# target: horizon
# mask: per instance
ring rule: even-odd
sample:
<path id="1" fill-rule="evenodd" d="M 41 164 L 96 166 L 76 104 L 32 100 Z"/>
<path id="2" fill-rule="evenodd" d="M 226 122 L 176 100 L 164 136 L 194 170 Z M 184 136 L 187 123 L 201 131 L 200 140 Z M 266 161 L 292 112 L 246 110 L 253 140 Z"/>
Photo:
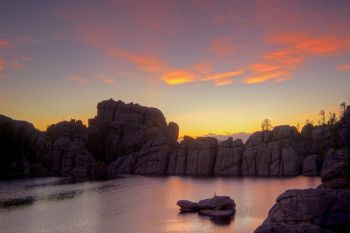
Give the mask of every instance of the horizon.
<path id="1" fill-rule="evenodd" d="M 18 2 L 4 1 L 0 10 L 0 113 L 12 118 L 32 122 L 39 130 L 46 130 L 48 125 L 73 118 L 85 122 L 96 115 L 96 103 L 104 99 L 118 99 L 160 109 L 168 121 L 177 122 L 180 128 L 180 136 L 189 135 L 194 137 L 208 135 L 220 135 L 240 133 L 252 133 L 261 129 L 261 121 L 266 118 L 271 119 L 273 125 L 303 125 L 307 119 L 317 124 L 320 109 L 339 113 L 339 104 L 344 101 L 350 104 L 350 94 L 348 90 L 350 83 L 350 1 L 279 1 L 238 1 L 234 2 L 226 1 L 213 2 L 209 1 L 116 1 L 104 0 L 97 3 L 93 1 L 72 1 Z"/>

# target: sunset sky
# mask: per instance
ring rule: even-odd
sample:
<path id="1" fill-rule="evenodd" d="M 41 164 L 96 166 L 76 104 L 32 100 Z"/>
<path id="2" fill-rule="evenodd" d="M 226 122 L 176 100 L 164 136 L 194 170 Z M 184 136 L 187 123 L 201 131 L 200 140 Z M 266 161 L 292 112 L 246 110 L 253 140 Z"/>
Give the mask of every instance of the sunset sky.
<path id="1" fill-rule="evenodd" d="M 85 120 L 95 116 L 97 102 L 110 98 L 156 107 L 162 110 L 168 121 L 176 121 L 180 127 L 180 135 L 200 136 L 210 133 L 219 134 L 242 132 L 252 132 L 260 129 L 260 121 L 269 117 L 273 125 L 284 124 L 303 125 L 306 119 L 317 121 L 319 109 L 338 111 L 340 102 L 350 103 L 350 1 L 343 0 L 273 1 L 178 0 L 140 1 L 92 0 L 0 0 L 0 114 L 32 122 L 38 128 L 44 130 L 50 124 L 73 118 Z"/>

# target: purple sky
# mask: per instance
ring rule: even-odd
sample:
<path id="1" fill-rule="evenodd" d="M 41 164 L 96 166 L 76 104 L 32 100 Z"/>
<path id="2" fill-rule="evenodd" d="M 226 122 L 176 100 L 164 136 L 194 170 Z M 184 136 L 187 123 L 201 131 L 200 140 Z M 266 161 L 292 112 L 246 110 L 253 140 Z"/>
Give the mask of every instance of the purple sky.
<path id="1" fill-rule="evenodd" d="M 350 102 L 350 1 L 315 0 L 311 1 L 230 1 L 182 0 L 116 1 L 108 0 L 96 1 L 86 0 L 76 1 L 2 0 L 0 6 L 0 113 L 14 118 L 32 121 L 39 129 L 45 129 L 48 124 L 72 118 L 86 120 L 95 115 L 96 103 L 103 99 L 112 98 L 160 108 L 168 120 L 179 122 L 181 135 L 223 134 L 259 130 L 261 119 L 270 118 L 273 124 L 304 124 L 306 119 L 317 121 L 317 114 L 322 107 L 327 111 L 338 111 L 338 105 L 343 101 Z"/>

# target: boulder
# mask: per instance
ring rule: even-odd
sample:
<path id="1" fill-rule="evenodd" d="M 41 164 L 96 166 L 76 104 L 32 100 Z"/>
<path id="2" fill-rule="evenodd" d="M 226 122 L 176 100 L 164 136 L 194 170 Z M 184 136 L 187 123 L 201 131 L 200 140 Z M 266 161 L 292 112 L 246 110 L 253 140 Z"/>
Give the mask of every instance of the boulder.
<path id="1" fill-rule="evenodd" d="M 330 149 L 326 154 L 324 160 L 321 171 L 321 177 L 323 182 L 328 181 L 335 178 L 343 177 L 345 173 L 345 169 L 347 168 L 349 159 L 350 157 L 349 152 L 345 149 Z"/>
<path id="2" fill-rule="evenodd" d="M 235 212 L 235 208 L 236 204 L 230 197 L 226 196 L 215 196 L 214 197 L 202 200 L 198 202 L 198 203 L 186 200 L 180 200 L 176 203 L 180 208 L 180 212 L 198 212 L 198 214 L 208 216 L 214 221 L 219 223 L 223 223 L 223 222 L 227 223 L 232 220 L 232 218 Z"/>
<path id="3" fill-rule="evenodd" d="M 218 144 L 217 138 L 205 137 L 198 137 L 191 143 L 189 145 L 187 157 L 186 171 L 186 175 L 212 175 L 215 163 Z"/>
<path id="4" fill-rule="evenodd" d="M 180 211 L 183 212 L 197 212 L 199 209 L 198 203 L 186 200 L 178 200 L 176 204 L 180 207 Z"/>
<path id="5" fill-rule="evenodd" d="M 186 200 L 180 200 L 176 203 L 182 209 L 184 209 L 189 210 L 187 209 L 196 210 L 235 210 L 236 205 L 233 199 L 232 199 L 228 196 L 217 196 L 215 195 L 214 197 L 206 199 L 201 200 L 198 202 L 199 203 Z"/>
<path id="6" fill-rule="evenodd" d="M 223 209 L 225 210 L 217 209 L 202 209 L 197 212 L 201 215 L 208 216 L 215 219 L 221 219 L 232 218 L 233 214 L 234 216 L 235 210 L 233 209 Z"/>
<path id="7" fill-rule="evenodd" d="M 263 143 L 266 144 L 271 141 L 272 137 L 272 132 L 270 131 L 258 131 L 256 132 L 255 132 L 251 135 L 250 136 L 247 140 L 245 144 L 246 147 L 249 147 L 256 146 Z"/>
<path id="8" fill-rule="evenodd" d="M 214 197 L 202 200 L 198 202 L 198 207 L 200 210 L 205 209 L 226 210 L 224 209 L 235 209 L 236 204 L 235 203 L 233 199 L 232 199 L 228 196 L 217 196 L 215 195 Z"/>
<path id="9" fill-rule="evenodd" d="M 179 125 L 174 122 L 169 122 L 168 126 L 167 127 L 168 134 L 170 139 L 174 140 L 174 141 L 178 140 L 179 130 Z"/>
<path id="10" fill-rule="evenodd" d="M 318 186 L 317 188 L 335 189 L 350 189 L 350 178 L 337 178 L 323 183 Z"/>
<path id="11" fill-rule="evenodd" d="M 135 174 L 159 175 L 163 175 L 167 172 L 169 157 L 173 150 L 173 144 L 168 139 L 164 138 L 157 138 L 159 139 L 152 140 L 143 146 L 137 157 L 137 160 L 135 168 Z"/>
<path id="12" fill-rule="evenodd" d="M 226 140 L 220 143 L 217 154 L 216 159 L 214 170 L 214 175 L 223 176 L 237 176 L 241 175 L 241 163 L 244 146 L 242 140 L 238 139 L 234 141 L 231 137 Z"/>
<path id="13" fill-rule="evenodd" d="M 264 231 L 261 229 L 270 229 L 279 225 L 280 224 L 291 224 L 295 226 L 300 223 L 308 223 L 324 229 L 328 229 L 337 232 L 341 229 L 350 229 L 350 190 L 315 189 L 292 189 L 284 192 L 277 198 L 276 203 L 270 210 L 267 218 L 263 223 L 263 225 L 258 228 L 256 232 L 272 232 L 270 231 Z"/>
<path id="14" fill-rule="evenodd" d="M 272 139 L 275 141 L 279 141 L 281 145 L 281 146 L 285 147 L 290 146 L 294 146 L 296 140 L 298 139 L 299 135 L 298 131 L 297 130 L 294 126 L 285 125 L 281 125 L 273 128 L 272 133 Z"/>
<path id="15" fill-rule="evenodd" d="M 273 224 L 268 224 L 259 226 L 254 232 L 255 233 L 331 233 L 333 232 L 308 223 L 290 224 L 280 223 L 271 223 Z"/>

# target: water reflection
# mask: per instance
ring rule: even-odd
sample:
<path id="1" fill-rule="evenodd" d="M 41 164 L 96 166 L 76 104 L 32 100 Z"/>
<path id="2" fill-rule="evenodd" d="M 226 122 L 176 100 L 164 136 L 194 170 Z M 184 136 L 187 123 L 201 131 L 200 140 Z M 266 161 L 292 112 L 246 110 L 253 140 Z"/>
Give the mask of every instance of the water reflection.
<path id="1" fill-rule="evenodd" d="M 120 179 L 97 182 L 75 182 L 70 180 L 53 178 L 20 180 L 5 182 L 0 181 L 0 206 L 1 232 L 21 232 L 34 233 L 38 232 L 57 233 L 82 232 L 89 233 L 122 232 L 126 233 L 141 232 L 147 233 L 200 232 L 236 233 L 243 232 L 252 232 L 266 218 L 268 211 L 275 202 L 278 195 L 288 188 L 301 188 L 316 187 L 320 182 L 320 178 L 308 178 L 302 177 L 282 179 L 264 178 L 205 178 L 183 177 L 155 177 L 127 176 Z M 234 218 L 222 221 L 205 216 L 201 216 L 196 213 L 192 214 L 180 214 L 176 203 L 178 199 L 199 200 L 215 195 L 227 195 L 233 198 L 236 204 L 236 212 Z"/>
<path id="2" fill-rule="evenodd" d="M 23 198 L 16 198 L 5 200 L 0 200 L 0 208 L 8 209 L 15 208 L 23 206 L 25 206 L 33 204 L 35 200 L 35 198 L 31 196 Z"/>

